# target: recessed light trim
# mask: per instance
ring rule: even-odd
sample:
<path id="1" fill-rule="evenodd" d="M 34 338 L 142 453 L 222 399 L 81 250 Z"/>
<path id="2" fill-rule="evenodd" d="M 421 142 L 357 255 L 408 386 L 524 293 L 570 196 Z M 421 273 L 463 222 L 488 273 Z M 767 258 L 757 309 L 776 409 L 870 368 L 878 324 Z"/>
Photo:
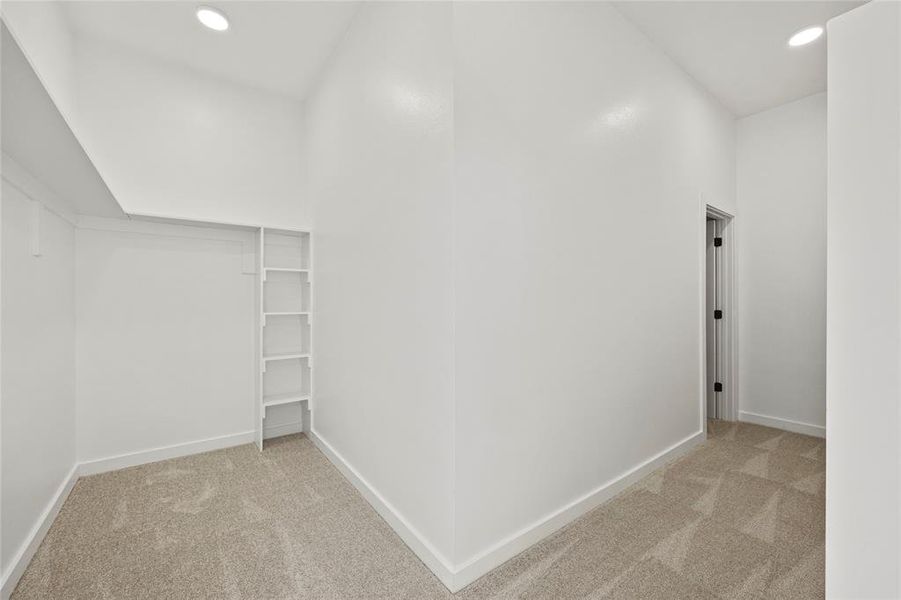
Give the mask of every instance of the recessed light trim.
<path id="1" fill-rule="evenodd" d="M 225 14 L 220 10 L 207 6 L 199 6 L 196 11 L 196 15 L 201 24 L 212 30 L 221 32 L 229 29 L 229 22 Z"/>
<path id="2" fill-rule="evenodd" d="M 814 26 L 803 29 L 792 35 L 787 44 L 792 47 L 797 47 L 806 45 L 820 38 L 824 32 L 823 26 Z"/>

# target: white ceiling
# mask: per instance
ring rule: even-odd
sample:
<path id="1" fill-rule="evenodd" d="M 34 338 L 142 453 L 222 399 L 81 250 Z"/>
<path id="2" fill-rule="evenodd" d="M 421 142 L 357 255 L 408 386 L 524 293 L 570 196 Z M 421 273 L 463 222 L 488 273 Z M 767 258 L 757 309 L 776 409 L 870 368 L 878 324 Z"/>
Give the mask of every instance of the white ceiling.
<path id="1" fill-rule="evenodd" d="M 346 30 L 358 7 L 358 2 L 245 0 L 210 2 L 228 14 L 232 27 L 224 34 L 204 29 L 193 16 L 198 2 L 155 0 L 132 2 L 90 0 L 62 3 L 76 35 L 94 36 L 114 41 L 154 56 L 219 76 L 228 80 L 301 99 L 305 97 L 316 76 Z M 826 44 L 824 38 L 802 48 L 788 48 L 787 37 L 805 26 L 825 24 L 828 19 L 858 6 L 862 1 L 781 0 L 707 1 L 614 1 L 619 11 L 737 116 L 746 116 L 826 89 Z"/>
<path id="2" fill-rule="evenodd" d="M 0 27 L 0 60 L 2 64 L 3 84 L 0 88 L 0 127 L 3 131 L 2 144 L 4 176 L 10 167 L 6 160 L 7 155 L 31 176 L 46 185 L 66 207 L 66 212 L 93 216 L 122 217 L 123 212 L 53 102 L 4 23 Z"/>
<path id="3" fill-rule="evenodd" d="M 641 30 L 673 60 L 738 116 L 750 114 L 826 90 L 826 36 L 807 46 L 794 48 L 787 47 L 787 39 L 800 29 L 814 25 L 824 25 L 832 17 L 852 9 L 863 1 L 648 1 L 614 2 L 621 13 Z"/>
<path id="4" fill-rule="evenodd" d="M 115 42 L 156 57 L 215 75 L 234 82 L 301 99 L 306 95 L 318 72 L 342 37 L 358 7 L 358 2 L 253 1 L 197 2 L 151 0 L 138 2 L 104 1 L 83 1 L 62 3 L 76 35 L 91 36 Z M 214 6 L 227 14 L 232 27 L 226 32 L 209 31 L 197 21 L 194 13 L 199 4 Z"/>

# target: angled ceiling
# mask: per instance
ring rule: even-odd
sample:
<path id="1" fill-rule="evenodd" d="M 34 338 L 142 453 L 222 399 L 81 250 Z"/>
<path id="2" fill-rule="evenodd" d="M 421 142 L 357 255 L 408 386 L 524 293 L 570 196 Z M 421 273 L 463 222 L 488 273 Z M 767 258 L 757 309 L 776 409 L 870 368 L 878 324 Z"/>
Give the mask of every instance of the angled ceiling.
<path id="1" fill-rule="evenodd" d="M 233 82 L 300 99 L 305 97 L 319 71 L 341 39 L 358 7 L 357 2 L 289 2 L 258 0 L 203 3 L 221 9 L 229 18 L 231 26 L 225 33 L 208 30 L 196 20 L 195 11 L 200 3 L 149 0 L 138 2 L 103 1 L 63 2 L 65 13 L 76 36 L 91 36 L 118 43 L 149 55 L 208 73 Z"/>
<path id="2" fill-rule="evenodd" d="M 789 48 L 786 41 L 794 33 L 808 26 L 825 25 L 829 19 L 864 3 L 857 1 L 635 1 L 614 3 L 620 12 L 737 116 L 744 116 L 826 90 L 826 51 L 825 36 L 806 47 Z"/>
<path id="3" fill-rule="evenodd" d="M 70 204 L 66 209 L 76 214 L 111 217 L 120 217 L 124 214 L 45 89 L 5 25 L 0 26 L 0 59 L 3 77 L 0 89 L 0 127 L 2 131 L 2 153 L 11 158 L 31 176 L 39 180 L 61 199 Z"/>
<path id="4" fill-rule="evenodd" d="M 193 15 L 198 3 L 161 0 L 129 2 L 92 0 L 59 3 L 76 36 L 97 37 L 123 45 L 161 59 L 203 71 L 234 82 L 300 99 L 305 97 L 320 70 L 341 39 L 358 7 L 358 2 L 327 2 L 246 0 L 212 3 L 226 12 L 232 25 L 228 32 L 218 33 L 202 28 Z M 745 116 L 825 90 L 826 83 L 826 46 L 824 38 L 802 48 L 788 48 L 787 37 L 805 26 L 820 24 L 863 3 L 859 1 L 781 1 L 674 1 L 614 1 L 620 12 L 737 116 Z"/>

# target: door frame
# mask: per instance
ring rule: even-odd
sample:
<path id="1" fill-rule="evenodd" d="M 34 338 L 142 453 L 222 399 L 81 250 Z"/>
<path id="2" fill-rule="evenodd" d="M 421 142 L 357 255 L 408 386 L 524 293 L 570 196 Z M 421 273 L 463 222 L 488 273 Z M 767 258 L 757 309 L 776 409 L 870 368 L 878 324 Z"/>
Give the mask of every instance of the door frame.
<path id="1" fill-rule="evenodd" d="M 736 228 L 734 215 L 702 201 L 702 212 L 700 220 L 700 264 L 701 268 L 700 287 L 700 322 L 701 390 L 700 399 L 702 430 L 706 430 L 705 416 L 706 408 L 707 361 L 706 356 L 706 321 L 708 309 L 706 299 L 706 220 L 712 219 L 717 221 L 718 229 L 723 240 L 717 265 L 720 284 L 721 299 L 720 308 L 723 312 L 721 331 L 721 346 L 720 357 L 723 374 L 723 389 L 720 406 L 722 412 L 721 419 L 727 421 L 736 421 L 738 417 L 739 395 L 737 342 L 738 336 L 738 312 L 736 272 Z"/>

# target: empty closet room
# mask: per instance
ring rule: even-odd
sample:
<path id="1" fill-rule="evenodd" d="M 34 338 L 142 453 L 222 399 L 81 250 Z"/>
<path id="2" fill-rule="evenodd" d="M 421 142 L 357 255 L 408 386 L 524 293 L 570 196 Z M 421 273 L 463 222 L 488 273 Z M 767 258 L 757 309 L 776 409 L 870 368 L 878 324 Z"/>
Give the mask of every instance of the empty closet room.
<path id="1" fill-rule="evenodd" d="M 0 570 L 3 599 L 572 599 L 901 598 L 901 457 L 897 277 L 901 243 L 901 4 L 894 1 L 447 2 L 3 0 L 0 4 Z"/>

